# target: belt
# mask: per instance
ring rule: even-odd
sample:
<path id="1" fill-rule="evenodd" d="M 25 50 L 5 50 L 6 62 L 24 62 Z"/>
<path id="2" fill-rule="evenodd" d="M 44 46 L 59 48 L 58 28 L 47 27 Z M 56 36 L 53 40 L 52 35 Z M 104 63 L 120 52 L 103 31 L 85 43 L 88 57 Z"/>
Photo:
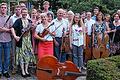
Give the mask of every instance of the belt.
<path id="1" fill-rule="evenodd" d="M 63 38 L 61 37 L 54 37 L 57 38 Z"/>

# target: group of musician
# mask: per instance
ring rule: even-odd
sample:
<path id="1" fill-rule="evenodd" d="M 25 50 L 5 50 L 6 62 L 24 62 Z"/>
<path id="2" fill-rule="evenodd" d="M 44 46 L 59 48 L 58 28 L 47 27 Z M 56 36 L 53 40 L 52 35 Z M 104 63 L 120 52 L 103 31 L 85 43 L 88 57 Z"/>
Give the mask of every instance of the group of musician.
<path id="1" fill-rule="evenodd" d="M 48 55 L 55 56 L 58 60 L 59 62 L 63 62 L 63 63 L 71 57 L 71 61 L 76 65 L 78 69 L 85 69 L 84 65 L 85 61 L 84 55 L 86 54 L 85 49 L 91 48 L 89 52 L 93 52 L 97 51 L 101 53 L 100 56 L 101 58 L 103 53 L 104 56 L 104 52 L 102 52 L 103 48 L 106 48 L 109 53 L 108 55 L 120 54 L 120 10 L 116 11 L 111 17 L 110 14 L 103 14 L 98 7 L 94 8 L 93 12 L 87 11 L 88 12 L 76 13 L 70 10 L 71 11 L 61 8 L 57 10 L 56 15 L 51 11 L 49 11 L 50 3 L 46 0 L 43 4 L 43 10 L 32 9 L 30 15 L 24 3 L 21 3 L 15 7 L 15 12 L 12 16 L 8 16 L 7 13 L 7 4 L 5 3 L 1 3 L 0 8 L 0 78 L 3 74 L 4 77 L 9 78 L 10 78 L 9 72 L 10 70 L 9 66 L 12 66 L 12 73 L 16 72 L 18 69 L 18 65 L 20 65 L 21 71 L 21 76 L 25 78 L 31 76 L 28 70 L 29 66 L 31 62 L 35 64 L 45 56 Z M 86 36 L 90 38 L 90 39 L 89 43 L 86 42 Z M 94 55 L 90 55 L 93 56 L 91 59 L 96 58 Z M 68 38 L 69 39 L 64 39 L 64 38 Z M 64 41 L 67 40 L 69 41 Z"/>

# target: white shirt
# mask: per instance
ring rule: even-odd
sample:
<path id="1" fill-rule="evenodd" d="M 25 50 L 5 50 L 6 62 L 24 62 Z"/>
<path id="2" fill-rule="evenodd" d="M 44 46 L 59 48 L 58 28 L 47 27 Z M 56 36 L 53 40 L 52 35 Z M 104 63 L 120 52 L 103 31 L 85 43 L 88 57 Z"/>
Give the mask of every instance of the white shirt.
<path id="1" fill-rule="evenodd" d="M 84 42 L 83 31 L 82 27 L 77 26 L 79 25 L 74 24 L 73 26 L 72 24 L 72 44 L 78 46 L 78 47 L 84 44 Z"/>
<path id="2" fill-rule="evenodd" d="M 69 22 L 67 18 L 65 19 L 64 20 L 65 25 L 66 23 L 67 29 L 68 30 L 70 29 L 68 28 L 70 23 Z"/>
<path id="3" fill-rule="evenodd" d="M 55 35 L 56 33 L 55 37 L 62 37 L 63 30 L 64 28 L 64 33 L 67 31 L 68 27 L 65 20 L 63 19 L 59 21 L 57 18 L 52 21 L 53 23 L 54 21 L 54 25 L 56 30 L 55 31 Z"/>
<path id="4" fill-rule="evenodd" d="M 45 28 L 44 28 L 43 24 L 38 24 L 40 25 L 37 25 L 35 32 L 36 30 L 36 32 L 41 34 Z M 49 41 L 53 41 L 53 39 L 51 35 L 49 34 L 48 34 L 44 36 L 44 40 L 45 39 Z M 56 29 L 55 28 L 54 26 L 50 26 L 49 29 L 50 32 L 52 32 Z"/>
<path id="5" fill-rule="evenodd" d="M 87 28 L 88 35 L 91 35 L 91 29 L 93 24 L 95 24 L 95 20 L 91 19 L 89 20 L 85 19 L 85 25 Z"/>
<path id="6" fill-rule="evenodd" d="M 15 14 L 12 16 L 11 17 L 13 25 L 15 21 L 21 17 L 16 16 L 16 14 Z"/>

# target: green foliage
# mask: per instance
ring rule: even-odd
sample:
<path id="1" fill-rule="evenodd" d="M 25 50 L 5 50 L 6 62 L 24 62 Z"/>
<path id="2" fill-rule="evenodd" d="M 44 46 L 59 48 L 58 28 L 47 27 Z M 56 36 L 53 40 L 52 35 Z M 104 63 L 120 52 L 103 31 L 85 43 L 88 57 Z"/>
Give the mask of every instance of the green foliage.
<path id="1" fill-rule="evenodd" d="M 112 14 L 114 12 L 118 9 L 120 8 L 120 0 L 59 0 L 59 2 L 60 2 L 62 7 L 73 11 L 75 12 L 90 11 L 96 6 L 100 7 L 102 12 L 104 13 L 108 13 Z"/>
<path id="2" fill-rule="evenodd" d="M 50 9 L 54 12 L 56 12 L 58 8 L 62 8 L 66 9 L 71 10 L 74 12 L 78 12 L 77 13 L 84 11 L 92 11 L 94 7 L 98 6 L 99 7 L 100 7 L 102 12 L 104 13 L 108 13 L 111 14 L 117 10 L 120 9 L 120 0 L 46 0 L 48 1 L 49 1 L 51 5 Z M 38 0 L 35 4 L 34 0 L 28 0 L 32 2 L 32 4 L 34 4 L 37 9 L 40 4 L 41 7 L 40 7 L 42 10 L 42 5 L 44 4 L 42 4 L 45 0 Z"/>
<path id="3" fill-rule="evenodd" d="M 112 57 L 104 59 L 92 60 L 87 63 L 87 80 L 120 80 L 120 56 L 116 56 Z"/>

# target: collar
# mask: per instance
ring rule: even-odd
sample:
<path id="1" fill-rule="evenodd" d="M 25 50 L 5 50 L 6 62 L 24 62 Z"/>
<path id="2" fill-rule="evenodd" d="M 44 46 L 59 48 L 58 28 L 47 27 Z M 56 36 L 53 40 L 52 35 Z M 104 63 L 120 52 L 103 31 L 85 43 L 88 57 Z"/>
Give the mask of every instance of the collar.
<path id="1" fill-rule="evenodd" d="M 1 17 L 6 17 L 8 15 L 4 15 L 0 14 Z"/>
<path id="2" fill-rule="evenodd" d="M 12 15 L 16 18 L 17 18 L 19 17 L 15 15 L 17 14 Z M 21 16 L 20 14 L 19 19 Z"/>
<path id="3" fill-rule="evenodd" d="M 59 22 L 63 21 L 63 17 L 62 20 L 58 20 L 58 18 L 56 18 L 56 21 L 60 21 Z"/>

